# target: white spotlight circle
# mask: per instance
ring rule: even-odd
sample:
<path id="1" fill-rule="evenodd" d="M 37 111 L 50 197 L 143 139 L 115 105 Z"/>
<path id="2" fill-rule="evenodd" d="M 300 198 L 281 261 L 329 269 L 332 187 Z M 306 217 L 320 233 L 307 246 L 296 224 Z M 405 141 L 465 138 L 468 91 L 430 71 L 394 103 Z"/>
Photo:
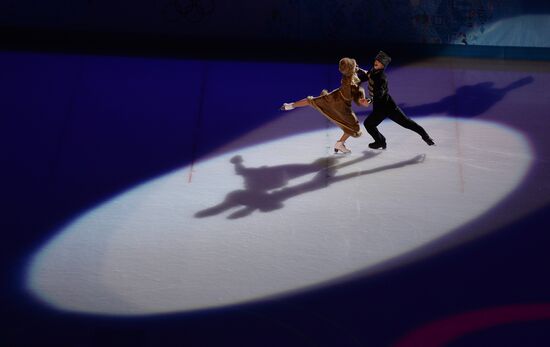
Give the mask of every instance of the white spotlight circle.
<path id="1" fill-rule="evenodd" d="M 332 155 L 332 145 L 340 134 L 337 128 L 300 134 L 252 146 L 242 146 L 288 125 L 293 114 L 266 125 L 199 162 L 144 183 L 87 212 L 69 224 L 31 259 L 28 276 L 28 289 L 54 308 L 70 311 L 112 315 L 143 315 L 186 311 L 231 305 L 290 293 L 326 284 L 395 259 L 456 230 L 490 210 L 518 186 L 527 172 L 532 159 L 528 143 L 519 133 L 490 122 L 441 118 L 422 118 L 421 122 L 437 141 L 437 146 L 428 147 L 415 135 L 392 123 L 383 123 L 382 129 L 389 141 L 386 151 L 367 151 L 368 136 L 348 140 L 353 155 L 340 157 Z"/>

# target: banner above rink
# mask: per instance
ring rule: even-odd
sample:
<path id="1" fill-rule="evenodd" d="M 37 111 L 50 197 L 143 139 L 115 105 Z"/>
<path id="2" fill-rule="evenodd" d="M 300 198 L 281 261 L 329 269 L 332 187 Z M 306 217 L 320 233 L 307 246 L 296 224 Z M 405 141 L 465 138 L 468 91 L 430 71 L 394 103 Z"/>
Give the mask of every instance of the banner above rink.
<path id="1" fill-rule="evenodd" d="M 74 31 L 165 35 L 197 39 L 226 39 L 247 40 L 336 41 L 359 45 L 376 42 L 535 47 L 550 47 L 549 25 L 537 26 L 538 22 L 548 23 L 547 14 L 550 10 L 550 3 L 532 0 L 440 0 L 420 1 L 386 0 L 372 1 L 350 0 L 345 1 L 323 0 L 244 0 L 240 1 L 220 0 L 70 0 L 20 0 L 0 3 L 0 26 L 11 28 L 36 29 L 52 29 Z M 529 20 L 529 15 L 541 14 L 536 21 Z"/>

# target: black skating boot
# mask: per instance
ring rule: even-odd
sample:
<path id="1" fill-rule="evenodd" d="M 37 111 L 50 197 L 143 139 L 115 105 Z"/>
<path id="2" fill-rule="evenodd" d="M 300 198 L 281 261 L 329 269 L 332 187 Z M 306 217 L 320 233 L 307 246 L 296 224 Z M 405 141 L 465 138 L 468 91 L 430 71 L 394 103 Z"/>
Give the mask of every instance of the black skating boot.
<path id="1" fill-rule="evenodd" d="M 433 139 L 428 136 L 429 137 L 423 137 L 422 139 L 430 146 L 435 145 L 435 143 Z"/>
<path id="2" fill-rule="evenodd" d="M 378 148 L 385 149 L 386 149 L 386 142 L 379 142 L 375 141 L 375 142 L 368 144 L 369 148 L 376 149 L 380 149 Z"/>

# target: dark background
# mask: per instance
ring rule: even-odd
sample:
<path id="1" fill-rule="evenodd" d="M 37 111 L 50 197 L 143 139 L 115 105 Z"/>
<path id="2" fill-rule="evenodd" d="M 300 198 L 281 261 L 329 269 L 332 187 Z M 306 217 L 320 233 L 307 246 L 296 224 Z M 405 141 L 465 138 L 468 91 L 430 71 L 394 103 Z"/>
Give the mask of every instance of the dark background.
<path id="1" fill-rule="evenodd" d="M 532 22 L 527 16 L 549 14 L 550 4 L 544 1 L 530 0 L 437 0 L 425 1 L 409 0 L 371 1 L 349 0 L 342 1 L 328 0 L 311 1 L 301 0 L 232 1 L 228 0 L 118 0 L 112 1 L 90 0 L 46 0 L 0 1 L 0 30 L 4 46 L 14 48 L 150 55 L 189 56 L 217 58 L 333 61 L 343 53 L 353 56 L 370 56 L 379 49 L 389 50 L 401 59 L 431 56 L 435 54 L 528 59 L 546 59 L 550 41 L 544 27 L 527 29 Z M 493 23 L 514 18 L 523 23 L 520 30 L 495 34 L 491 29 Z"/>

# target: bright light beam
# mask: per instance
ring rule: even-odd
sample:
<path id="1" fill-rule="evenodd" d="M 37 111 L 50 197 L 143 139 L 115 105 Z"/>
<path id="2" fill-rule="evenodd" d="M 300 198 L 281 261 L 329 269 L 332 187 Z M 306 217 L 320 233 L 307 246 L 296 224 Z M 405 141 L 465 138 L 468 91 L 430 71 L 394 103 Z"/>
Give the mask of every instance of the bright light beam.
<path id="1" fill-rule="evenodd" d="M 386 151 L 367 151 L 368 136 L 347 140 L 353 155 L 341 157 L 332 154 L 332 146 L 339 133 L 337 128 L 300 134 L 248 147 L 242 146 L 288 125 L 289 120 L 311 111 L 300 110 L 266 125 L 195 164 L 191 182 L 187 166 L 139 185 L 92 209 L 68 224 L 31 258 L 28 269 L 28 290 L 47 304 L 60 310 L 107 315 L 149 315 L 226 306 L 302 291 L 382 268 L 388 261 L 404 263 L 408 253 L 452 233 L 461 239 L 460 227 L 492 209 L 520 184 L 529 169 L 532 158 L 530 146 L 521 134 L 501 125 L 484 121 L 441 118 L 422 118 L 421 123 L 437 141 L 437 146 L 428 147 L 415 135 L 392 123 L 384 123 L 383 130 L 389 141 Z"/>

